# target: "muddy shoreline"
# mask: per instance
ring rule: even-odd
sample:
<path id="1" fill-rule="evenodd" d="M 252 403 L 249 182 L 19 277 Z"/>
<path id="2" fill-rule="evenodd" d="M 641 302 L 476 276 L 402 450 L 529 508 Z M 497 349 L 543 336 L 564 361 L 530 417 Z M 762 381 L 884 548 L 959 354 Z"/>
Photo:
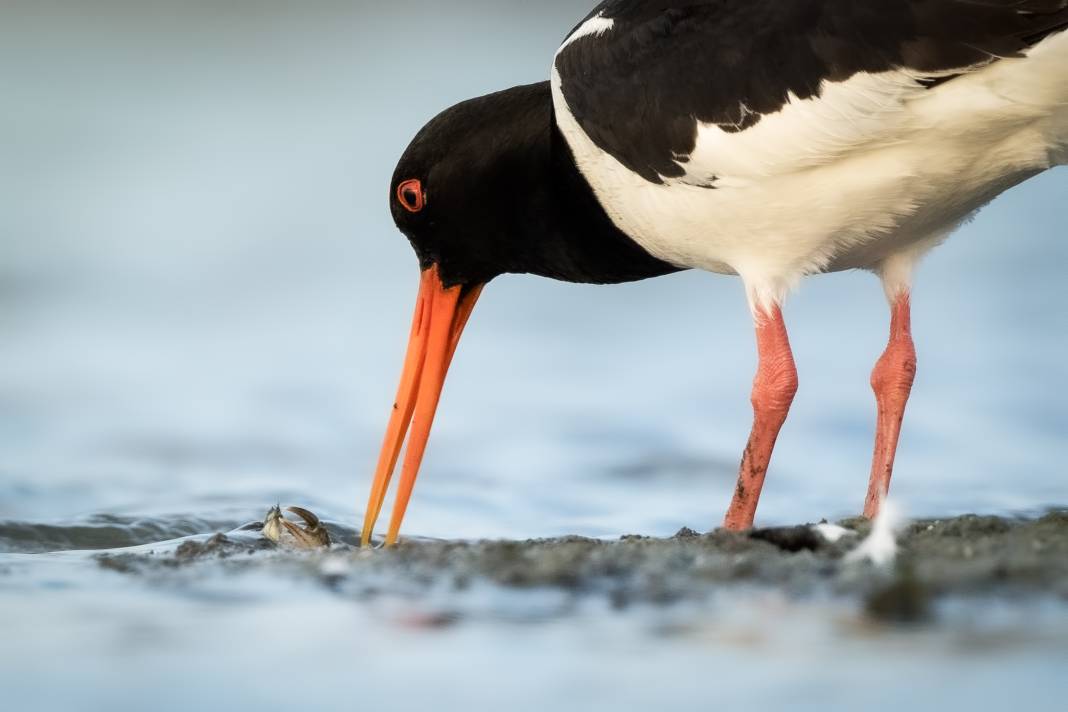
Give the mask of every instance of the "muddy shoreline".
<path id="1" fill-rule="evenodd" d="M 354 532 L 334 526 L 334 540 L 343 542 L 321 552 L 286 551 L 261 538 L 253 525 L 225 534 L 186 540 L 167 551 L 100 554 L 97 559 L 101 567 L 124 574 L 153 577 L 192 571 L 208 560 L 238 571 L 268 571 L 310 579 L 343 595 L 365 600 L 383 596 L 421 597 L 458 595 L 481 583 L 510 590 L 550 589 L 578 598 L 600 598 L 618 610 L 637 604 L 663 605 L 707 599 L 726 589 L 771 588 L 791 597 L 829 596 L 856 600 L 870 618 L 882 621 L 916 624 L 930 619 L 937 600 L 952 596 L 987 596 L 1009 601 L 1049 598 L 1068 604 L 1068 509 L 1032 519 L 973 516 L 912 522 L 898 533 L 898 555 L 892 564 L 880 566 L 848 556 L 869 532 L 871 523 L 857 519 L 838 523 L 847 531 L 838 541 L 830 541 L 811 526 L 759 529 L 746 533 L 719 531 L 703 534 L 684 529 L 669 539 L 629 536 L 612 541 L 574 537 L 520 541 L 408 541 L 393 549 L 361 550 L 353 545 Z"/>

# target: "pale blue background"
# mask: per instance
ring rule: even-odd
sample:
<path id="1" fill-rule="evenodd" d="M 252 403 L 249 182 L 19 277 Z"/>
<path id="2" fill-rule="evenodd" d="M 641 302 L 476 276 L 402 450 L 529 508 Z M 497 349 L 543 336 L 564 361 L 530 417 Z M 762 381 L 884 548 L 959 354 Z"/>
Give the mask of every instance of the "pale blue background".
<path id="1" fill-rule="evenodd" d="M 385 193 L 394 162 L 414 132 L 438 110 L 463 98 L 546 77 L 554 48 L 590 2 L 5 2 L 0 7 L 0 521 L 71 524 L 95 512 L 153 518 L 165 529 L 178 514 L 240 524 L 278 501 L 302 502 L 339 521 L 354 522 L 362 507 L 400 365 L 417 278 L 414 256 L 389 219 Z M 707 709 L 698 691 L 715 689 L 717 700 L 765 704 L 865 699 L 881 684 L 890 707 L 925 689 L 929 700 L 990 702 L 1003 687 L 988 671 L 1016 674 L 1013 689 L 1044 693 L 1056 667 L 1042 647 L 996 648 L 995 657 L 953 658 L 973 638 L 892 638 L 838 646 L 835 612 L 752 602 L 721 617 L 751 619 L 764 644 L 753 649 L 700 626 L 686 645 L 660 641 L 655 617 L 569 619 L 539 628 L 494 627 L 494 619 L 428 638 L 366 622 L 371 613 L 307 587 L 260 579 L 160 589 L 96 571 L 90 560 L 10 555 L 0 560 L 0 658 L 8 701 L 89 708 L 295 705 L 297 683 L 271 674 L 282 655 L 320 705 L 382 700 L 399 691 L 413 709 L 424 699 L 488 702 L 485 688 L 453 685 L 473 663 L 534 708 L 668 702 Z M 684 525 L 707 530 L 723 516 L 749 423 L 748 391 L 756 358 L 744 295 L 734 279 L 691 273 L 628 286 L 594 288 L 509 276 L 489 286 L 460 348 L 406 527 L 411 534 L 442 537 L 669 534 Z M 912 515 L 1030 512 L 1068 503 L 1067 307 L 1068 173 L 1058 169 L 1002 197 L 930 258 L 919 273 L 914 300 L 920 371 L 903 438 L 893 494 Z M 874 411 L 867 376 L 886 339 L 887 313 L 879 283 L 866 273 L 809 279 L 787 307 L 802 387 L 773 461 L 759 522 L 790 523 L 857 513 L 867 484 Z M 426 688 L 389 677 L 401 661 Z M 786 617 L 791 624 L 766 631 L 761 622 Z M 173 670 L 186 670 L 194 683 L 175 685 Z M 849 666 L 820 662 L 848 654 Z"/>
<path id="2" fill-rule="evenodd" d="M 556 42 L 586 10 L 584 2 L 435 4 L 139 3 L 49 4 L 5 3 L 0 28 L 0 79 L 4 107 L 0 137 L 0 339 L 0 517 L 62 519 L 93 511 L 171 512 L 206 506 L 253 507 L 287 493 L 315 501 L 339 518 L 354 518 L 364 498 L 400 366 L 417 277 L 411 248 L 391 224 L 384 195 L 394 162 L 414 132 L 439 109 L 466 97 L 544 77 Z M 645 532 L 668 534 L 683 524 L 706 529 L 722 516 L 749 424 L 748 391 L 756 358 L 741 286 L 732 278 L 690 273 L 634 285 L 598 288 L 507 276 L 488 287 L 456 360 L 407 528 L 416 534 L 451 536 Z M 1066 384 L 1066 173 L 1058 169 L 1006 195 L 930 257 L 919 273 L 914 303 L 920 372 L 903 439 L 894 491 L 914 514 L 1026 510 L 1068 502 Z M 861 272 L 809 279 L 787 307 L 802 388 L 772 465 L 760 518 L 769 523 L 856 513 L 864 496 L 874 415 L 867 376 L 886 339 L 887 312 L 877 280 Z"/>

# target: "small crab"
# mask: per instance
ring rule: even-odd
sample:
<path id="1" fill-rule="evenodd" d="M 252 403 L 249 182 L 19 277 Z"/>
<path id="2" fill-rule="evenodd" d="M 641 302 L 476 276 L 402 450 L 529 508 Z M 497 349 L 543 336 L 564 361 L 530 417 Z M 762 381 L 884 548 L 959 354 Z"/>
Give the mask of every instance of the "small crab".
<path id="1" fill-rule="evenodd" d="M 303 508 L 292 506 L 286 508 L 287 511 L 296 515 L 304 521 L 306 525 L 302 526 L 285 519 L 280 506 L 276 504 L 267 514 L 262 531 L 264 537 L 278 544 L 289 547 L 301 549 L 314 549 L 330 547 L 330 536 L 315 514 Z"/>

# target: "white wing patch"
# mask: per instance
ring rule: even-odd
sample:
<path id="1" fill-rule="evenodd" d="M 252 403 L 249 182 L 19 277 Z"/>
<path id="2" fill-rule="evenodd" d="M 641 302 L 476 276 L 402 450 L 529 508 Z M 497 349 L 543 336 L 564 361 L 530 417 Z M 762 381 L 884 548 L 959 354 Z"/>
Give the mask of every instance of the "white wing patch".
<path id="1" fill-rule="evenodd" d="M 604 18 L 602 13 L 591 18 L 578 27 L 563 43 L 559 48 L 555 54 L 558 55 L 571 44 L 579 39 L 589 36 L 600 36 L 612 29 L 615 24 L 614 19 Z"/>
<path id="2" fill-rule="evenodd" d="M 901 126 L 911 118 L 905 108 L 909 100 L 923 95 L 927 90 L 916 81 L 921 77 L 902 71 L 890 71 L 876 74 L 860 73 L 844 82 L 823 82 L 820 96 L 803 100 L 791 94 L 786 105 L 776 113 L 765 115 L 754 125 L 743 131 L 729 131 L 717 124 L 698 123 L 695 150 L 679 164 L 687 171 L 685 176 L 664 181 L 704 184 L 714 183 L 719 187 L 744 185 L 753 180 L 790 173 L 834 162 L 849 154 L 877 148 L 901 137 Z"/>
<path id="3" fill-rule="evenodd" d="M 998 113 L 1006 123 L 1018 122 L 1022 116 L 1068 115 L 1063 107 L 1068 91 L 1068 74 L 1062 66 L 1068 56 L 1068 31 L 1051 36 L 1028 52 L 1026 72 L 1019 71 L 1021 59 L 960 69 L 943 74 L 982 74 L 987 78 L 980 90 L 968 81 L 955 80 L 932 91 L 918 82 L 943 75 L 921 74 L 903 69 L 871 74 L 860 73 L 844 82 L 823 82 L 819 96 L 803 100 L 791 94 L 786 105 L 776 113 L 764 115 L 758 123 L 743 131 L 732 131 L 717 124 L 698 123 L 696 145 L 689 157 L 678 157 L 686 175 L 663 180 L 707 186 L 715 179 L 717 187 L 744 185 L 753 180 L 800 171 L 832 163 L 844 157 L 888 147 L 947 120 L 966 123 L 969 111 L 977 112 L 988 122 Z M 992 138 L 997 138 L 997 127 L 991 126 Z M 951 102 L 961 102 L 954 113 Z"/>

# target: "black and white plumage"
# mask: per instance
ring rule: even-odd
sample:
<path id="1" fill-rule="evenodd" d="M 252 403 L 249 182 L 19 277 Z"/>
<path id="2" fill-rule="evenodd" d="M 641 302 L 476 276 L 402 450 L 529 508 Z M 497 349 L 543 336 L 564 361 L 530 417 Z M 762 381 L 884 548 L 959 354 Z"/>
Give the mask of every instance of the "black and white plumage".
<path id="1" fill-rule="evenodd" d="M 581 170 L 616 225 L 652 254 L 671 264 L 742 275 L 755 304 L 781 301 L 790 287 L 804 274 L 861 267 L 883 272 L 891 291 L 904 286 L 916 259 L 983 204 L 1011 186 L 1068 158 L 1068 2 L 1061 0 L 715 0 L 693 2 L 609 0 L 596 8 L 565 40 L 553 63 L 553 89 L 557 120 Z"/>
<path id="2" fill-rule="evenodd" d="M 833 0 L 661 2 L 610 0 L 597 7 L 567 39 L 555 58 L 563 97 L 585 134 L 629 169 L 654 182 L 695 176 L 685 168 L 698 136 L 695 123 L 712 124 L 726 132 L 739 132 L 754 126 L 763 116 L 781 111 L 791 101 L 820 98 L 824 83 L 842 83 L 861 73 L 901 72 L 921 86 L 930 86 L 989 64 L 996 58 L 1021 57 L 1032 45 L 1068 24 L 1062 0 L 962 2 L 958 1 Z"/>
<path id="3" fill-rule="evenodd" d="M 424 126 L 403 154 L 390 185 L 390 210 L 419 257 L 422 276 L 409 350 L 366 511 L 363 538 L 368 543 L 406 437 L 408 442 L 387 542 L 395 542 L 423 456 L 444 378 L 465 323 L 485 283 L 505 273 L 531 273 L 573 282 L 610 283 L 644 279 L 691 268 L 741 276 L 754 314 L 759 360 L 752 398 L 754 422 L 725 526 L 737 530 L 751 526 L 775 442 L 797 390 L 797 374 L 780 305 L 793 285 L 805 275 L 860 267 L 879 274 L 891 303 L 890 341 L 872 373 L 878 416 L 865 515 L 875 516 L 888 490 L 901 425 L 917 365 L 910 329 L 912 271 L 917 261 L 970 215 L 1006 189 L 1053 166 L 1068 163 L 1068 0 L 607 0 L 568 35 L 552 60 L 551 81 L 504 90 L 452 106 Z"/>

